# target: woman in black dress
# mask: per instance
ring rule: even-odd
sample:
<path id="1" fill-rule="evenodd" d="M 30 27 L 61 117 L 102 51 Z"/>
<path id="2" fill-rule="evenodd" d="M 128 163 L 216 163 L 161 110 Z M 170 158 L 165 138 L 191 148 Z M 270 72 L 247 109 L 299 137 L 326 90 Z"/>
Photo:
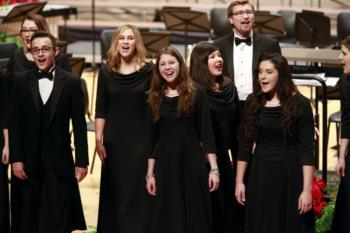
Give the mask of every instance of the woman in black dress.
<path id="1" fill-rule="evenodd" d="M 218 190 L 211 193 L 213 214 L 213 226 L 214 232 L 221 233 L 228 233 L 236 232 L 240 222 L 238 221 L 239 217 L 237 212 L 238 204 L 234 197 L 234 165 L 236 165 L 238 146 L 236 135 L 239 123 L 238 102 L 238 98 L 236 88 L 230 78 L 222 76 L 223 62 L 219 49 L 214 45 L 210 43 L 198 43 L 192 51 L 190 62 L 190 76 L 195 82 L 203 87 L 206 91 L 208 96 L 212 122 L 217 150 L 217 161 L 220 172 L 220 186 Z M 231 153 L 233 161 L 230 160 L 229 149 Z"/>
<path id="2" fill-rule="evenodd" d="M 210 193 L 218 188 L 219 182 L 219 172 L 216 161 L 215 146 L 207 97 L 203 89 L 195 87 L 190 79 L 183 59 L 177 50 L 170 46 L 161 50 L 156 61 L 156 69 L 153 77 L 148 99 L 155 124 L 153 129 L 152 148 L 149 155 L 146 179 L 146 186 L 150 195 L 157 196 L 155 207 L 154 223 L 152 233 L 211 233 L 211 219 Z M 208 176 L 205 160 L 207 160 L 211 169 Z"/>
<path id="3" fill-rule="evenodd" d="M 35 31 L 43 31 L 50 32 L 48 25 L 45 19 L 41 15 L 33 14 L 28 14 L 23 20 L 21 24 L 20 36 L 22 40 L 24 47 L 22 48 L 18 48 L 15 52 L 13 61 L 10 62 L 10 71 L 15 73 L 24 71 L 30 69 L 36 68 L 32 55 L 30 52 L 30 44 L 31 38 Z M 66 55 L 59 53 L 56 57 L 56 65 L 68 71 L 70 71 L 69 63 Z"/>
<path id="4" fill-rule="evenodd" d="M 146 95 L 150 82 L 153 66 L 145 61 L 146 51 L 142 41 L 140 33 L 136 27 L 129 25 L 118 27 L 114 35 L 111 47 L 108 52 L 108 63 L 102 66 L 98 81 L 95 122 L 96 132 L 96 148 L 103 165 L 101 175 L 99 208 L 97 232 L 102 233 L 139 233 L 148 232 L 152 207 L 152 199 L 146 192 L 144 183 L 147 166 L 146 154 L 148 147 L 148 125 Z"/>
<path id="5" fill-rule="evenodd" d="M 246 206 L 245 233 L 305 233 L 314 232 L 314 222 L 312 208 L 312 197 L 311 193 L 313 172 L 314 121 L 311 106 L 308 99 L 301 95 L 292 81 L 290 70 L 286 59 L 278 54 L 264 54 L 260 58 L 254 74 L 255 81 L 253 92 L 249 97 L 245 108 L 244 123 L 241 128 L 236 180 L 235 194 L 238 202 Z M 243 181 L 248 162 L 251 163 L 247 186 L 246 189 Z"/>
<path id="6" fill-rule="evenodd" d="M 340 81 L 341 93 L 341 130 L 340 149 L 339 158 L 336 167 L 336 172 L 341 178 L 337 196 L 335 209 L 333 221 L 332 232 L 337 233 L 350 232 L 350 200 L 350 159 L 347 155 L 349 147 L 350 133 L 350 36 L 348 36 L 342 41 L 341 52 L 339 58 L 343 66 L 343 70 L 344 74 Z"/>
<path id="7" fill-rule="evenodd" d="M 10 221 L 9 214 L 10 216 L 9 207 L 9 199 L 8 178 L 8 174 L 9 152 L 8 127 L 6 120 L 5 116 L 7 107 L 6 108 L 8 88 L 6 84 L 7 82 L 7 77 L 0 75 L 0 124 L 1 128 L 0 137 L 0 149 L 1 153 L 0 170 L 0 233 L 10 233 Z"/>

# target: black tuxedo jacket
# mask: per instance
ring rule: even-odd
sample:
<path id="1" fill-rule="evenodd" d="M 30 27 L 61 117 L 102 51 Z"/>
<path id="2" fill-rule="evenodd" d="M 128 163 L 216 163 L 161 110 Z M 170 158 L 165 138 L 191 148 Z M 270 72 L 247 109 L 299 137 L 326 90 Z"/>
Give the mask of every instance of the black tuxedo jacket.
<path id="1" fill-rule="evenodd" d="M 79 78 L 56 66 L 53 89 L 51 93 L 50 125 L 50 129 L 53 141 L 53 155 L 49 158 L 52 168 L 57 175 L 69 176 L 74 175 L 74 164 L 71 147 L 70 132 L 69 128 L 71 119 L 73 127 L 75 151 L 75 166 L 84 167 L 88 166 L 88 153 L 86 123 L 84 114 L 83 97 Z M 40 158 L 40 128 L 41 124 L 40 119 L 40 106 L 41 102 L 36 69 L 32 69 L 18 74 L 14 77 L 13 87 L 11 91 L 11 121 L 10 134 L 11 162 L 23 162 L 25 166 L 25 171 L 29 174 L 36 172 Z"/>
<path id="2" fill-rule="evenodd" d="M 234 33 L 230 32 L 224 36 L 214 41 L 214 44 L 219 47 L 223 60 L 224 60 L 223 75 L 230 77 L 234 82 L 234 72 L 233 57 L 234 59 L 233 49 Z M 276 53 L 281 54 L 281 50 L 278 41 L 273 39 L 254 32 L 253 35 L 253 58 L 252 56 L 253 62 L 253 71 L 257 64 L 259 57 L 263 52 Z"/>

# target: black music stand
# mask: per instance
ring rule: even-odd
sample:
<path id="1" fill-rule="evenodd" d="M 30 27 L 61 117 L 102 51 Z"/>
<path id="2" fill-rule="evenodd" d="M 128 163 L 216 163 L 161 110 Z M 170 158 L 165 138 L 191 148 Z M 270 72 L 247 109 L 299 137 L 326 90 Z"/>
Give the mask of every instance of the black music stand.
<path id="1" fill-rule="evenodd" d="M 68 59 L 71 70 L 71 73 L 76 75 L 80 78 L 84 69 L 85 62 L 85 58 L 83 57 L 69 57 Z"/>
<path id="2" fill-rule="evenodd" d="M 37 14 L 41 12 L 46 4 L 46 2 L 39 2 L 37 3 L 27 3 L 18 5 L 12 8 L 12 10 L 5 16 L 1 22 L 2 23 L 6 23 L 22 21 L 27 14 Z"/>
<path id="3" fill-rule="evenodd" d="M 302 13 L 297 13 L 296 18 L 296 38 L 299 42 L 308 44 L 311 47 L 325 47 L 331 44 L 330 25 L 330 18 L 324 15 L 318 13 L 308 12 L 300 12 Z"/>
<path id="4" fill-rule="evenodd" d="M 179 31 L 184 32 L 185 60 L 187 57 L 188 33 L 189 32 L 207 32 L 210 37 L 210 27 L 208 17 L 205 12 L 194 11 L 188 10 L 184 11 L 178 10 L 174 10 L 172 11 L 163 11 L 163 17 L 167 30 L 172 31 Z"/>
<path id="5" fill-rule="evenodd" d="M 268 12 L 261 12 L 257 11 L 259 12 L 255 12 L 255 23 L 253 27 L 254 31 L 263 34 L 275 37 L 283 37 L 285 36 L 285 32 L 284 27 L 282 16 L 278 14 L 272 14 Z"/>
<path id="6" fill-rule="evenodd" d="M 147 57 L 150 58 L 155 58 L 155 56 L 157 56 L 159 52 L 159 50 L 170 45 L 170 33 L 168 32 L 141 32 L 142 39 L 147 51 Z"/>

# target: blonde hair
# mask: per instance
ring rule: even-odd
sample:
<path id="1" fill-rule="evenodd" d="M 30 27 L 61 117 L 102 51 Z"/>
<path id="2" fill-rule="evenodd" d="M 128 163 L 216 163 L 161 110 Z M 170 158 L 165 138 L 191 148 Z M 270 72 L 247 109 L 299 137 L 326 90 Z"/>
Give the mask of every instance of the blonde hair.
<path id="1" fill-rule="evenodd" d="M 142 39 L 141 35 L 139 31 L 136 26 L 130 25 L 124 25 L 117 28 L 117 29 L 113 36 L 113 37 L 110 49 L 109 49 L 107 54 L 108 58 L 108 69 L 115 72 L 119 69 L 121 62 L 121 57 L 119 53 L 118 52 L 118 44 L 119 38 L 121 33 L 129 29 L 133 30 L 136 48 L 135 49 L 134 57 L 136 57 L 136 62 L 139 67 L 143 67 L 145 64 L 146 54 L 146 50 L 144 45 Z"/>

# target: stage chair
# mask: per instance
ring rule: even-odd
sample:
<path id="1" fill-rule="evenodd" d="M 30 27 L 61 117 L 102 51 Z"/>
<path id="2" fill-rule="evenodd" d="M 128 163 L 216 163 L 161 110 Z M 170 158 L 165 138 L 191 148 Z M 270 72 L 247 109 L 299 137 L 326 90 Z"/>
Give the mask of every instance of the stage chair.
<path id="1" fill-rule="evenodd" d="M 296 16 L 296 11 L 292 10 L 281 10 L 277 12 L 282 16 L 282 17 L 284 28 L 284 29 L 286 33 L 284 37 L 282 38 L 281 39 L 282 42 L 296 43 L 295 34 Z"/>
<path id="2" fill-rule="evenodd" d="M 350 12 L 341 12 L 343 13 L 339 13 L 337 17 L 337 32 L 338 42 L 341 43 L 341 42 L 346 36 L 350 35 Z"/>
<path id="3" fill-rule="evenodd" d="M 327 149 L 328 147 L 329 139 L 330 129 L 331 123 L 335 123 L 336 129 L 336 136 L 337 146 L 336 144 L 338 156 L 339 156 L 339 149 L 340 144 L 339 143 L 340 133 L 341 115 L 341 111 L 337 111 L 337 112 L 331 114 L 328 119 L 328 123 L 327 128 L 328 132 L 327 137 Z"/>
<path id="4" fill-rule="evenodd" d="M 115 32 L 115 29 L 106 29 L 102 31 L 100 36 L 101 48 L 101 52 L 102 62 L 106 61 L 107 59 L 107 53 L 110 48 L 112 42 L 113 36 Z"/>
<path id="5" fill-rule="evenodd" d="M 212 8 L 210 12 L 210 24 L 211 28 L 213 31 L 213 36 L 215 37 L 219 37 L 223 36 L 228 33 L 232 31 L 232 27 L 227 18 L 227 10 L 224 8 Z"/>

